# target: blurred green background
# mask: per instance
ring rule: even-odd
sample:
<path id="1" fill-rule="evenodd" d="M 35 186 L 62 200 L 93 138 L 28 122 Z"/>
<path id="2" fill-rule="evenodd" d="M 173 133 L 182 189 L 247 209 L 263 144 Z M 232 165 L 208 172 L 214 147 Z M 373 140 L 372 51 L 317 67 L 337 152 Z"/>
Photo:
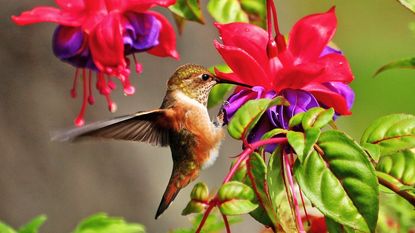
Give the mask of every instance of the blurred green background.
<path id="1" fill-rule="evenodd" d="M 46 214 L 49 218 L 42 231 L 46 233 L 60 233 L 69 232 L 81 218 L 99 211 L 124 217 L 129 220 L 145 224 L 150 232 L 165 232 L 170 229 L 190 225 L 186 218 L 179 215 L 185 206 L 191 187 L 184 189 L 173 204 L 159 220 L 154 220 L 154 214 L 171 172 L 170 150 L 166 148 L 155 148 L 145 144 L 109 141 L 74 144 L 50 142 L 50 132 L 70 127 L 80 107 L 80 99 L 72 100 L 69 95 L 74 69 L 55 58 L 51 50 L 51 38 L 55 25 L 43 24 L 19 28 L 10 21 L 10 17 L 38 5 L 54 5 L 52 0 L 31 1 L 27 0 L 14 1 L 1 0 L 0 16 L 0 61 L 2 77 L 0 84 L 0 152 L 0 219 L 16 227 L 38 214 Z M 384 63 L 406 57 L 415 56 L 415 33 L 408 30 L 408 24 L 415 20 L 415 15 L 393 0 L 351 0 L 345 1 L 277 0 L 281 29 L 286 34 L 296 21 L 305 15 L 326 10 L 336 4 L 339 23 L 334 42 L 342 49 L 349 60 L 356 78 L 352 85 L 357 95 L 352 116 L 338 120 L 339 127 L 358 139 L 367 124 L 379 116 L 398 112 L 415 113 L 415 70 L 389 71 L 374 79 L 371 75 Z M 144 68 L 144 73 L 137 78 L 133 73 L 132 81 L 138 91 L 135 95 L 127 98 L 118 90 L 114 95 L 119 111 L 113 114 L 107 112 L 104 100 L 96 95 L 97 103 L 88 109 L 86 120 L 90 122 L 140 110 L 158 107 L 164 95 L 166 80 L 179 64 L 198 63 L 207 66 L 221 63 L 221 59 L 214 49 L 212 41 L 218 37 L 212 20 L 205 10 L 206 26 L 188 22 L 182 36 L 178 36 L 178 50 L 181 55 L 181 60 L 164 59 L 140 53 L 138 57 Z M 229 156 L 235 155 L 240 149 L 240 144 L 228 137 L 223 144 L 220 157 L 215 165 L 202 173 L 198 181 L 205 181 L 213 188 L 217 188 L 227 172 L 230 162 Z M 245 222 L 231 227 L 236 232 L 258 232 L 262 227 L 247 217 Z M 207 1 L 201 1 L 205 9 Z M 163 11 L 172 20 L 171 16 Z"/>

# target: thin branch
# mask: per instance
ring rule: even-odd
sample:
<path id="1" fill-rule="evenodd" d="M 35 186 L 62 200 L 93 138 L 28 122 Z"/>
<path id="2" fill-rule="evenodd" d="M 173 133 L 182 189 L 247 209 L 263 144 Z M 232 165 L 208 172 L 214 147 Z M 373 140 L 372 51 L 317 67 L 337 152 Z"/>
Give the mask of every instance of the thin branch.
<path id="1" fill-rule="evenodd" d="M 227 216 L 222 213 L 221 214 L 223 218 L 224 223 L 226 228 L 226 231 L 227 233 L 231 233 L 230 226 L 228 221 Z"/>
<path id="2" fill-rule="evenodd" d="M 199 225 L 196 231 L 196 233 L 200 233 L 210 213 L 216 205 L 217 204 L 209 204 L 208 208 L 207 208 Z"/>
<path id="3" fill-rule="evenodd" d="M 228 182 L 231 180 L 240 164 L 248 158 L 250 154 L 251 154 L 258 148 L 265 145 L 274 144 L 282 144 L 287 142 L 287 138 L 270 138 L 272 139 L 261 140 L 253 143 L 247 148 L 239 155 L 238 159 L 229 172 L 225 178 L 223 182 L 224 183 Z M 201 221 L 196 231 L 196 233 L 200 233 L 202 228 L 205 223 L 207 219 L 207 218 L 214 207 L 219 204 L 218 199 L 217 192 L 216 194 L 211 201 L 210 201 Z M 226 221 L 225 224 L 226 226 Z"/>
<path id="4" fill-rule="evenodd" d="M 378 176 L 378 179 L 379 183 L 388 188 L 397 194 L 405 199 L 415 207 L 415 195 L 412 194 L 407 191 L 403 190 L 402 190 L 396 185 L 390 182 L 383 178 Z"/>

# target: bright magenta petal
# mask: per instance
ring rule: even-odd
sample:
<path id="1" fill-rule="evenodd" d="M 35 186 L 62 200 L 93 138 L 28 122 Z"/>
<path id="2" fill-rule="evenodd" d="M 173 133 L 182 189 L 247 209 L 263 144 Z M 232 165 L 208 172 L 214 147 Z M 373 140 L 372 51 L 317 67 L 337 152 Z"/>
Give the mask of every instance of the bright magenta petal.
<path id="1" fill-rule="evenodd" d="M 84 0 L 55 0 L 56 4 L 62 9 L 64 9 L 70 11 L 79 11 L 83 10 L 85 6 L 84 4 Z"/>
<path id="2" fill-rule="evenodd" d="M 245 23 L 238 23 L 220 24 L 216 23 L 215 26 L 218 28 L 220 36 L 224 44 L 228 46 L 238 47 L 246 52 L 257 60 L 259 64 L 268 64 L 268 58 L 266 50 L 267 45 L 268 41 L 268 36 L 266 31 L 259 27 L 251 24 Z"/>
<path id="3" fill-rule="evenodd" d="M 316 79 L 323 73 L 324 70 L 321 66 L 305 64 L 303 65 L 299 65 L 291 68 L 287 68 L 282 70 L 277 75 L 277 79 L 275 83 L 275 87 L 278 92 L 284 89 L 290 88 L 291 89 L 301 89 L 311 83 Z"/>
<path id="4" fill-rule="evenodd" d="M 167 19 L 162 15 L 156 12 L 148 11 L 146 13 L 150 14 L 156 17 L 159 22 L 161 23 L 161 27 L 160 34 L 158 39 L 159 41 L 159 45 L 153 48 L 148 51 L 147 52 L 153 55 L 163 57 L 169 56 L 175 58 L 175 59 L 179 59 L 179 55 L 177 51 L 176 50 L 176 35 L 173 28 Z"/>
<path id="5" fill-rule="evenodd" d="M 53 7 L 34 7 L 31 11 L 27 11 L 23 12 L 20 16 L 12 16 L 12 20 L 19 25 L 25 25 L 43 22 L 50 22 L 57 23 L 61 25 L 70 26 L 80 26 L 84 18 L 80 15 L 67 13 Z"/>
<path id="6" fill-rule="evenodd" d="M 142 12 L 147 10 L 157 5 L 163 7 L 167 7 L 176 3 L 176 0 L 120 0 L 110 0 L 113 1 L 120 1 L 124 10 L 132 10 Z"/>
<path id="7" fill-rule="evenodd" d="M 268 90 L 273 86 L 272 82 L 270 78 L 259 63 L 253 57 L 243 50 L 239 48 L 230 46 L 226 46 L 221 44 L 215 40 L 214 44 L 216 48 L 223 58 L 226 63 L 232 70 L 236 75 L 240 77 L 242 83 L 248 84 L 252 86 L 262 86 Z"/>
<path id="8" fill-rule="evenodd" d="M 124 47 L 121 32 L 122 28 L 119 15 L 115 13 L 106 16 L 95 28 L 91 33 L 89 40 L 89 47 L 90 47 L 94 63 L 98 69 L 106 73 L 113 75 L 118 76 L 126 70 L 126 62 L 124 58 Z"/>
<path id="9" fill-rule="evenodd" d="M 318 58 L 325 47 L 332 38 L 334 34 L 336 29 L 337 21 L 334 7 L 325 13 L 310 15 L 305 17 L 296 23 L 290 33 L 289 38 L 288 49 L 291 53 L 294 59 L 294 64 L 298 64 L 307 62 Z"/>
<path id="10" fill-rule="evenodd" d="M 352 113 L 349 109 L 347 104 L 347 100 L 340 94 L 333 91 L 321 84 L 311 84 L 301 89 L 308 91 L 313 94 L 316 99 L 321 103 L 328 107 L 333 107 L 336 112 L 337 113 L 341 115 L 349 115 Z"/>
<path id="11" fill-rule="evenodd" d="M 319 83 L 330 82 L 336 82 L 349 83 L 353 81 L 354 77 L 349 64 L 347 60 L 344 56 L 340 54 L 336 54 L 332 53 L 320 58 L 316 62 L 316 64 L 324 68 L 324 72 L 314 81 Z"/>
<path id="12" fill-rule="evenodd" d="M 241 78 L 241 77 L 236 74 L 232 72 L 233 73 L 226 73 L 222 72 L 215 67 L 214 66 L 214 70 L 215 74 L 219 79 L 228 81 L 240 83 L 244 83 L 246 81 Z"/>
<path id="13" fill-rule="evenodd" d="M 107 13 L 107 5 L 106 0 L 84 0 L 85 8 L 88 12 L 91 12 L 96 15 L 100 13 L 104 13 L 103 14 Z"/>

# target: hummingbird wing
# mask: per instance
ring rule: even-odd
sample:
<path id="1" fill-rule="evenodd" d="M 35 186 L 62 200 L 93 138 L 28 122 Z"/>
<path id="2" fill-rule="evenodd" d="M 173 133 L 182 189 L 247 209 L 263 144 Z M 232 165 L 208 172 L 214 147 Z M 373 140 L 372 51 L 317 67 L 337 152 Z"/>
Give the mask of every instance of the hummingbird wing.
<path id="1" fill-rule="evenodd" d="M 89 124 L 81 128 L 72 129 L 55 135 L 51 140 L 66 141 L 76 141 L 88 138 L 98 138 L 113 139 L 135 141 L 145 142 L 159 146 L 169 146 L 169 129 L 161 124 L 169 119 L 167 119 L 165 109 L 158 109 L 152 111 L 138 112 L 134 114 L 118 117 L 110 120 L 97 122 Z"/>

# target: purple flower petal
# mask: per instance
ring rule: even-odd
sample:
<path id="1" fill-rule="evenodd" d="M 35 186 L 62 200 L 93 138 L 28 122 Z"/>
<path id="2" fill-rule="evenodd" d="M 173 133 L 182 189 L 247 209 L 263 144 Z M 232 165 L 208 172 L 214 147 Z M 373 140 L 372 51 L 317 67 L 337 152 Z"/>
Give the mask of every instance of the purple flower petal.
<path id="1" fill-rule="evenodd" d="M 258 87 L 254 87 L 251 89 L 244 89 L 234 94 L 228 99 L 226 104 L 224 105 L 225 117 L 225 123 L 228 123 L 233 116 L 239 108 L 249 100 L 263 98 L 262 95 L 264 91 L 264 87 L 256 86 Z"/>
<path id="2" fill-rule="evenodd" d="M 277 120 L 280 124 L 281 127 L 287 129 L 289 120 L 295 115 L 299 113 L 304 112 L 311 108 L 320 106 L 313 95 L 305 91 L 299 90 L 285 89 L 280 94 L 286 98 L 290 102 L 290 106 L 277 106 L 278 112 Z"/>
<path id="3" fill-rule="evenodd" d="M 338 54 L 342 54 L 342 51 L 331 47 L 330 46 L 326 46 L 323 50 L 321 54 L 320 53 L 320 57 L 322 57 L 326 55 L 334 53 Z"/>
<path id="4" fill-rule="evenodd" d="M 123 38 L 124 43 L 125 47 L 125 53 L 128 54 L 136 52 L 144 51 L 150 49 L 159 44 L 159 40 L 158 40 L 161 27 L 161 23 L 157 20 L 155 16 L 149 14 L 141 13 L 129 12 L 124 15 L 126 20 L 124 27 L 125 31 Z"/>
<path id="5" fill-rule="evenodd" d="M 348 109 L 350 110 L 352 107 L 355 99 L 355 95 L 353 89 L 346 84 L 339 82 L 327 82 L 329 83 L 324 83 L 324 85 L 333 91 L 334 91 L 338 93 L 343 96 L 346 100 Z"/>
<path id="6" fill-rule="evenodd" d="M 80 27 L 58 26 L 55 30 L 52 41 L 52 45 L 54 54 L 60 59 L 76 67 L 83 68 L 88 68 L 96 70 L 96 66 L 94 64 L 88 48 L 86 45 L 85 37 Z"/>

